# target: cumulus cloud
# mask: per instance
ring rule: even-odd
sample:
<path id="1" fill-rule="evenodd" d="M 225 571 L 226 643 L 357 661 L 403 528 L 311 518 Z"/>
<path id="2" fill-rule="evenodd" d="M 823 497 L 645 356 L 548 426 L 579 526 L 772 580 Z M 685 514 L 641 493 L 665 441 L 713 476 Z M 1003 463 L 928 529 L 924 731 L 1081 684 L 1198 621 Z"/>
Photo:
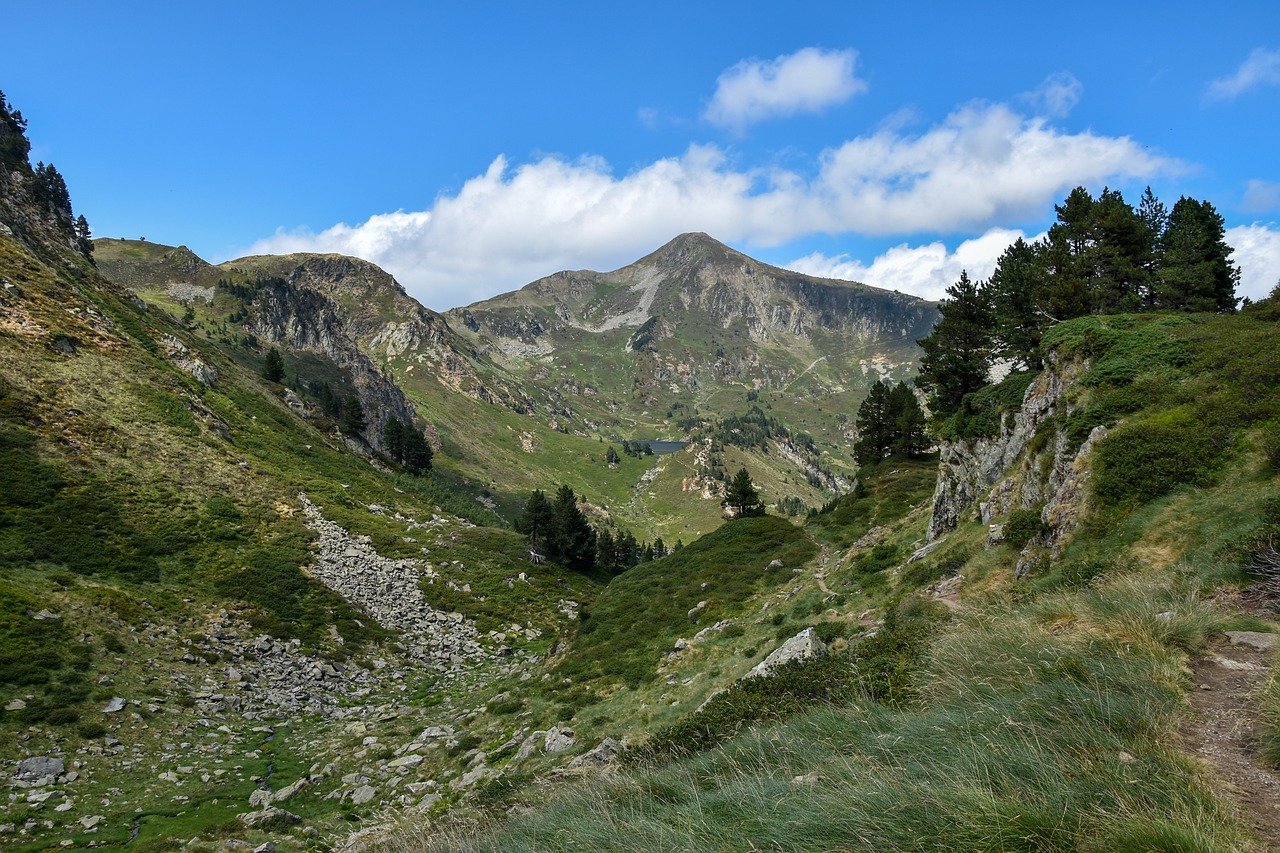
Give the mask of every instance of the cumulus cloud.
<path id="1" fill-rule="evenodd" d="M 1280 85 L 1280 50 L 1258 48 L 1251 52 L 1235 74 L 1212 81 L 1208 87 L 1206 96 L 1209 101 L 1231 100 L 1250 89 L 1261 86 Z"/>
<path id="2" fill-rule="evenodd" d="M 250 252 L 316 251 L 355 254 L 389 269 L 420 301 L 434 308 L 454 307 L 491 296 L 566 267 L 616 268 L 685 231 L 705 231 L 726 242 L 776 246 L 805 235 L 858 233 L 881 236 L 978 231 L 1044 213 L 1053 200 L 1074 186 L 1138 179 L 1181 169 L 1177 161 L 1155 154 L 1128 138 L 1062 132 L 1040 118 L 1023 117 L 1002 104 L 970 104 L 920 134 L 910 135 L 900 128 L 884 127 L 821 153 L 809 175 L 777 169 L 737 169 L 716 146 L 692 146 L 679 156 L 660 160 L 620 177 L 601 158 L 564 159 L 552 156 L 515 167 L 498 156 L 484 174 L 468 180 L 456 194 L 439 196 L 428 210 L 382 214 L 356 225 L 339 224 L 319 233 L 281 232 L 252 246 Z"/>
<path id="3" fill-rule="evenodd" d="M 1250 225 L 1233 227 L 1226 230 L 1225 236 L 1227 244 L 1234 248 L 1232 259 L 1241 272 L 1241 278 L 1237 293 L 1255 300 L 1266 297 L 1280 282 L 1280 232 L 1274 223 L 1266 225 L 1255 223 Z"/>
<path id="4" fill-rule="evenodd" d="M 845 255 L 829 257 L 817 252 L 784 265 L 790 269 L 812 275 L 862 282 L 877 287 L 895 290 L 933 300 L 944 298 L 946 289 L 958 280 L 963 270 L 974 280 L 986 279 L 991 275 L 1001 254 L 1018 238 L 1028 239 L 1023 230 L 991 228 L 981 236 L 963 241 L 951 252 L 941 240 L 918 246 L 901 245 L 891 248 L 868 264 Z"/>
<path id="5" fill-rule="evenodd" d="M 716 90 L 702 117 L 717 125 L 739 130 L 762 120 L 805 112 L 816 112 L 842 102 L 866 90 L 866 83 L 855 75 L 856 52 L 852 50 L 829 51 L 811 47 L 769 61 L 756 59 L 742 61 L 718 77 Z"/>

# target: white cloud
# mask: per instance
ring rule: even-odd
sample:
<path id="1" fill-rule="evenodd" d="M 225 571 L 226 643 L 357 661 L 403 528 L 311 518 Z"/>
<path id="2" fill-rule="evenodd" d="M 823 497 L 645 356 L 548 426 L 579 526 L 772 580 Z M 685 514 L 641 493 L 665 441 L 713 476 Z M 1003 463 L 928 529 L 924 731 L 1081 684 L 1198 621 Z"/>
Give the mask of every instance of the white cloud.
<path id="1" fill-rule="evenodd" d="M 1061 193 L 1079 184 L 1093 186 L 1181 169 L 1179 162 L 1151 153 L 1129 138 L 1059 131 L 1042 119 L 1022 117 L 1003 105 L 971 104 L 916 136 L 888 126 L 821 153 L 812 177 L 778 169 L 737 169 L 713 146 L 692 146 L 680 156 L 657 161 L 619 178 L 599 157 L 570 161 L 550 156 L 514 168 L 498 156 L 484 174 L 468 180 L 456 194 L 439 196 L 428 210 L 377 215 L 358 225 L 339 224 L 320 233 L 281 232 L 254 245 L 249 252 L 340 252 L 359 256 L 387 268 L 423 303 L 437 309 L 466 304 L 516 287 L 564 267 L 612 269 L 643 255 L 682 231 L 701 230 L 727 242 L 775 246 L 806 235 L 860 233 L 869 235 L 974 232 L 1030 216 L 1040 218 Z"/>
<path id="2" fill-rule="evenodd" d="M 941 240 L 919 246 L 899 245 L 878 256 L 868 265 L 844 255 L 828 257 L 820 253 L 814 253 L 786 264 L 787 268 L 811 275 L 857 281 L 877 287 L 895 290 L 933 300 L 944 298 L 946 289 L 958 280 L 962 271 L 966 271 L 974 281 L 989 278 L 1000 256 L 1010 244 L 1020 237 L 1027 239 L 1027 235 L 1020 230 L 992 228 L 979 237 L 962 241 L 952 253 Z"/>
<path id="3" fill-rule="evenodd" d="M 855 76 L 856 52 L 852 50 L 830 51 L 809 47 L 770 61 L 754 59 L 741 62 L 721 74 L 717 81 L 717 88 L 702 117 L 714 124 L 740 130 L 751 124 L 770 118 L 783 117 L 802 112 L 816 112 L 842 102 L 866 90 L 866 83 Z"/>
<path id="4" fill-rule="evenodd" d="M 1227 244 L 1234 248 L 1232 259 L 1241 272 L 1241 281 L 1237 291 L 1238 295 L 1256 300 L 1266 297 L 1280 280 L 1280 232 L 1273 223 L 1266 225 L 1255 223 L 1250 225 L 1233 227 L 1226 230 L 1225 236 Z"/>
<path id="5" fill-rule="evenodd" d="M 1242 209 L 1252 213 L 1264 213 L 1280 209 L 1280 183 L 1274 183 L 1253 179 L 1247 182 L 1246 189 L 1242 201 Z"/>
<path id="6" fill-rule="evenodd" d="M 1280 50 L 1273 50 L 1258 48 L 1251 52 L 1234 75 L 1217 79 L 1211 82 L 1207 90 L 1207 98 L 1212 101 L 1228 100 L 1237 97 L 1244 92 L 1257 86 L 1280 85 Z"/>
<path id="7" fill-rule="evenodd" d="M 1028 96 L 1028 100 L 1039 108 L 1047 116 L 1058 118 L 1068 115 L 1079 102 L 1083 94 L 1083 84 L 1069 72 L 1059 72 L 1048 76 L 1038 89 Z"/>

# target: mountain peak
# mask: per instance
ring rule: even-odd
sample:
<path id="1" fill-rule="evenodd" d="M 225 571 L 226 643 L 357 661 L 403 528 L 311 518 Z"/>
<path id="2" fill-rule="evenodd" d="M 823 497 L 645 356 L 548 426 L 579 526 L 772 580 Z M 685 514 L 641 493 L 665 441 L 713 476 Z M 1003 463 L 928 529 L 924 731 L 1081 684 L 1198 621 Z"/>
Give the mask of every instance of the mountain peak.
<path id="1" fill-rule="evenodd" d="M 703 232 L 686 232 L 677 236 L 650 254 L 631 265 L 656 265 L 667 269 L 687 266 L 691 264 L 721 261 L 731 259 L 735 261 L 748 260 L 746 256 Z"/>

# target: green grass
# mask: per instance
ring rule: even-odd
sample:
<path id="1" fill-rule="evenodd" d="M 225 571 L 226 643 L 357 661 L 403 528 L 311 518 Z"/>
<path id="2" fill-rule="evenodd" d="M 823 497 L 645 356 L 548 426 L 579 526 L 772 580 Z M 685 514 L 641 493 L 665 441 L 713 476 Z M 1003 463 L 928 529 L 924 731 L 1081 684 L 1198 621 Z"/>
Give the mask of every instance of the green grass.
<path id="1" fill-rule="evenodd" d="M 1243 850 L 1243 839 L 1201 772 L 1175 750 L 1180 644 L 1199 642 L 1213 621 L 1172 586 L 1154 578 L 1136 585 L 1123 579 L 1087 598 L 1061 598 L 1010 615 L 1003 607 L 973 612 L 937 637 L 915 679 L 921 691 L 917 704 L 900 712 L 865 700 L 819 708 L 778 725 L 760 726 L 699 757 L 563 788 L 529 814 L 477 828 L 437 823 L 428 833 L 409 821 L 380 850 L 568 850 L 839 849 L 915 851 Z M 1176 628 L 1159 628 L 1143 614 L 1170 604 L 1191 607 Z M 1080 617 L 1073 627 L 1059 628 L 1065 607 Z M 1151 654 L 1132 654 L 1125 646 L 1137 642 Z M 1115 632 L 1108 627 L 1117 616 L 1125 627 Z"/>
<path id="2" fill-rule="evenodd" d="M 662 560 L 646 563 L 617 576 L 581 617 L 579 633 L 565 660 L 557 667 L 557 674 L 581 684 L 597 684 L 602 687 L 621 682 L 635 687 L 655 678 L 658 660 L 676 638 L 727 617 L 737 615 L 748 596 L 777 585 L 816 552 L 804 533 L 782 518 L 767 516 L 735 520 Z M 708 602 L 693 618 L 687 615 L 700 601 Z"/>

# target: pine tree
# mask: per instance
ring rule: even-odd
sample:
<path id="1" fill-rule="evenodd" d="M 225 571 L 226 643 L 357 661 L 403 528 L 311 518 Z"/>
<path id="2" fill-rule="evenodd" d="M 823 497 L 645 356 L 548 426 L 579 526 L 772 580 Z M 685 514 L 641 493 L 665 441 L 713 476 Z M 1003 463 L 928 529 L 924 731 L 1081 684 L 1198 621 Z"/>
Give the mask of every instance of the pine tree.
<path id="1" fill-rule="evenodd" d="M 403 453 L 401 462 L 406 471 L 415 476 L 420 476 L 431 469 L 434 452 L 422 432 L 410 425 L 406 425 Z"/>
<path id="2" fill-rule="evenodd" d="M 890 390 L 888 384 L 878 380 L 872 387 L 860 406 L 855 421 L 859 436 L 854 449 L 854 456 L 859 465 L 868 465 L 881 460 L 892 444 L 890 402 Z"/>
<path id="3" fill-rule="evenodd" d="M 940 319 L 928 336 L 918 341 L 924 352 L 916 384 L 930 395 L 930 406 L 935 416 L 945 417 L 958 409 L 965 394 L 978 390 L 987 383 L 992 359 L 994 315 L 981 285 L 970 280 L 966 272 L 962 272 L 959 281 L 947 289 L 948 298 L 939 303 Z"/>
<path id="4" fill-rule="evenodd" d="M 618 559 L 618 554 L 614 536 L 607 528 L 602 528 L 598 534 L 596 548 L 596 566 L 609 574 L 617 574 L 620 570 Z"/>
<path id="5" fill-rule="evenodd" d="M 615 538 L 617 572 L 621 572 L 633 567 L 637 564 L 640 550 L 638 542 L 630 531 L 624 531 Z"/>
<path id="6" fill-rule="evenodd" d="M 612 465 L 616 465 L 620 463 L 620 458 L 613 446 L 609 446 L 607 451 L 606 458 L 607 464 Z"/>
<path id="7" fill-rule="evenodd" d="M 589 571 L 595 563 L 596 536 L 582 511 L 578 508 L 576 495 L 568 485 L 561 485 L 552 504 L 553 525 L 548 540 L 548 548 L 566 567 L 579 571 Z"/>
<path id="8" fill-rule="evenodd" d="M 276 347 L 272 346 L 267 353 L 262 371 L 262 377 L 269 382 L 278 383 L 285 377 L 285 369 L 282 357 Z"/>
<path id="9" fill-rule="evenodd" d="M 912 457 L 922 454 L 928 446 L 926 427 L 926 418 L 912 390 L 904 382 L 899 382 L 890 393 L 889 410 L 893 424 L 890 454 L 899 456 Z"/>
<path id="10" fill-rule="evenodd" d="M 531 544 L 537 547 L 547 542 L 554 526 L 554 516 L 551 505 L 543 491 L 539 490 L 534 490 L 527 502 L 523 514 L 517 520 L 515 525 L 516 531 L 528 537 Z"/>
<path id="11" fill-rule="evenodd" d="M 761 516 L 765 514 L 765 509 L 748 471 L 743 467 L 734 477 L 729 486 L 725 497 L 722 501 L 722 505 L 732 517 L 742 517 Z"/>
<path id="12" fill-rule="evenodd" d="M 986 288 L 992 307 L 995 325 L 996 354 L 1003 358 L 1011 359 L 1027 369 L 1040 369 L 1042 363 L 1039 351 L 1040 341 L 1050 322 L 1043 309 L 1045 272 L 1041 257 L 1035 246 L 1019 238 L 1001 255 Z"/>
<path id="13" fill-rule="evenodd" d="M 363 433 L 367 426 L 362 405 L 359 399 L 354 395 L 349 395 L 343 400 L 341 414 L 339 420 L 339 428 L 342 433 L 349 435 L 358 435 Z"/>
<path id="14" fill-rule="evenodd" d="M 1168 310 L 1229 312 L 1235 310 L 1238 300 L 1234 293 L 1241 274 L 1229 257 L 1233 249 L 1225 243 L 1224 220 L 1209 202 L 1181 197 L 1170 212 L 1164 236 L 1164 253 L 1155 292 L 1155 307 Z"/>

